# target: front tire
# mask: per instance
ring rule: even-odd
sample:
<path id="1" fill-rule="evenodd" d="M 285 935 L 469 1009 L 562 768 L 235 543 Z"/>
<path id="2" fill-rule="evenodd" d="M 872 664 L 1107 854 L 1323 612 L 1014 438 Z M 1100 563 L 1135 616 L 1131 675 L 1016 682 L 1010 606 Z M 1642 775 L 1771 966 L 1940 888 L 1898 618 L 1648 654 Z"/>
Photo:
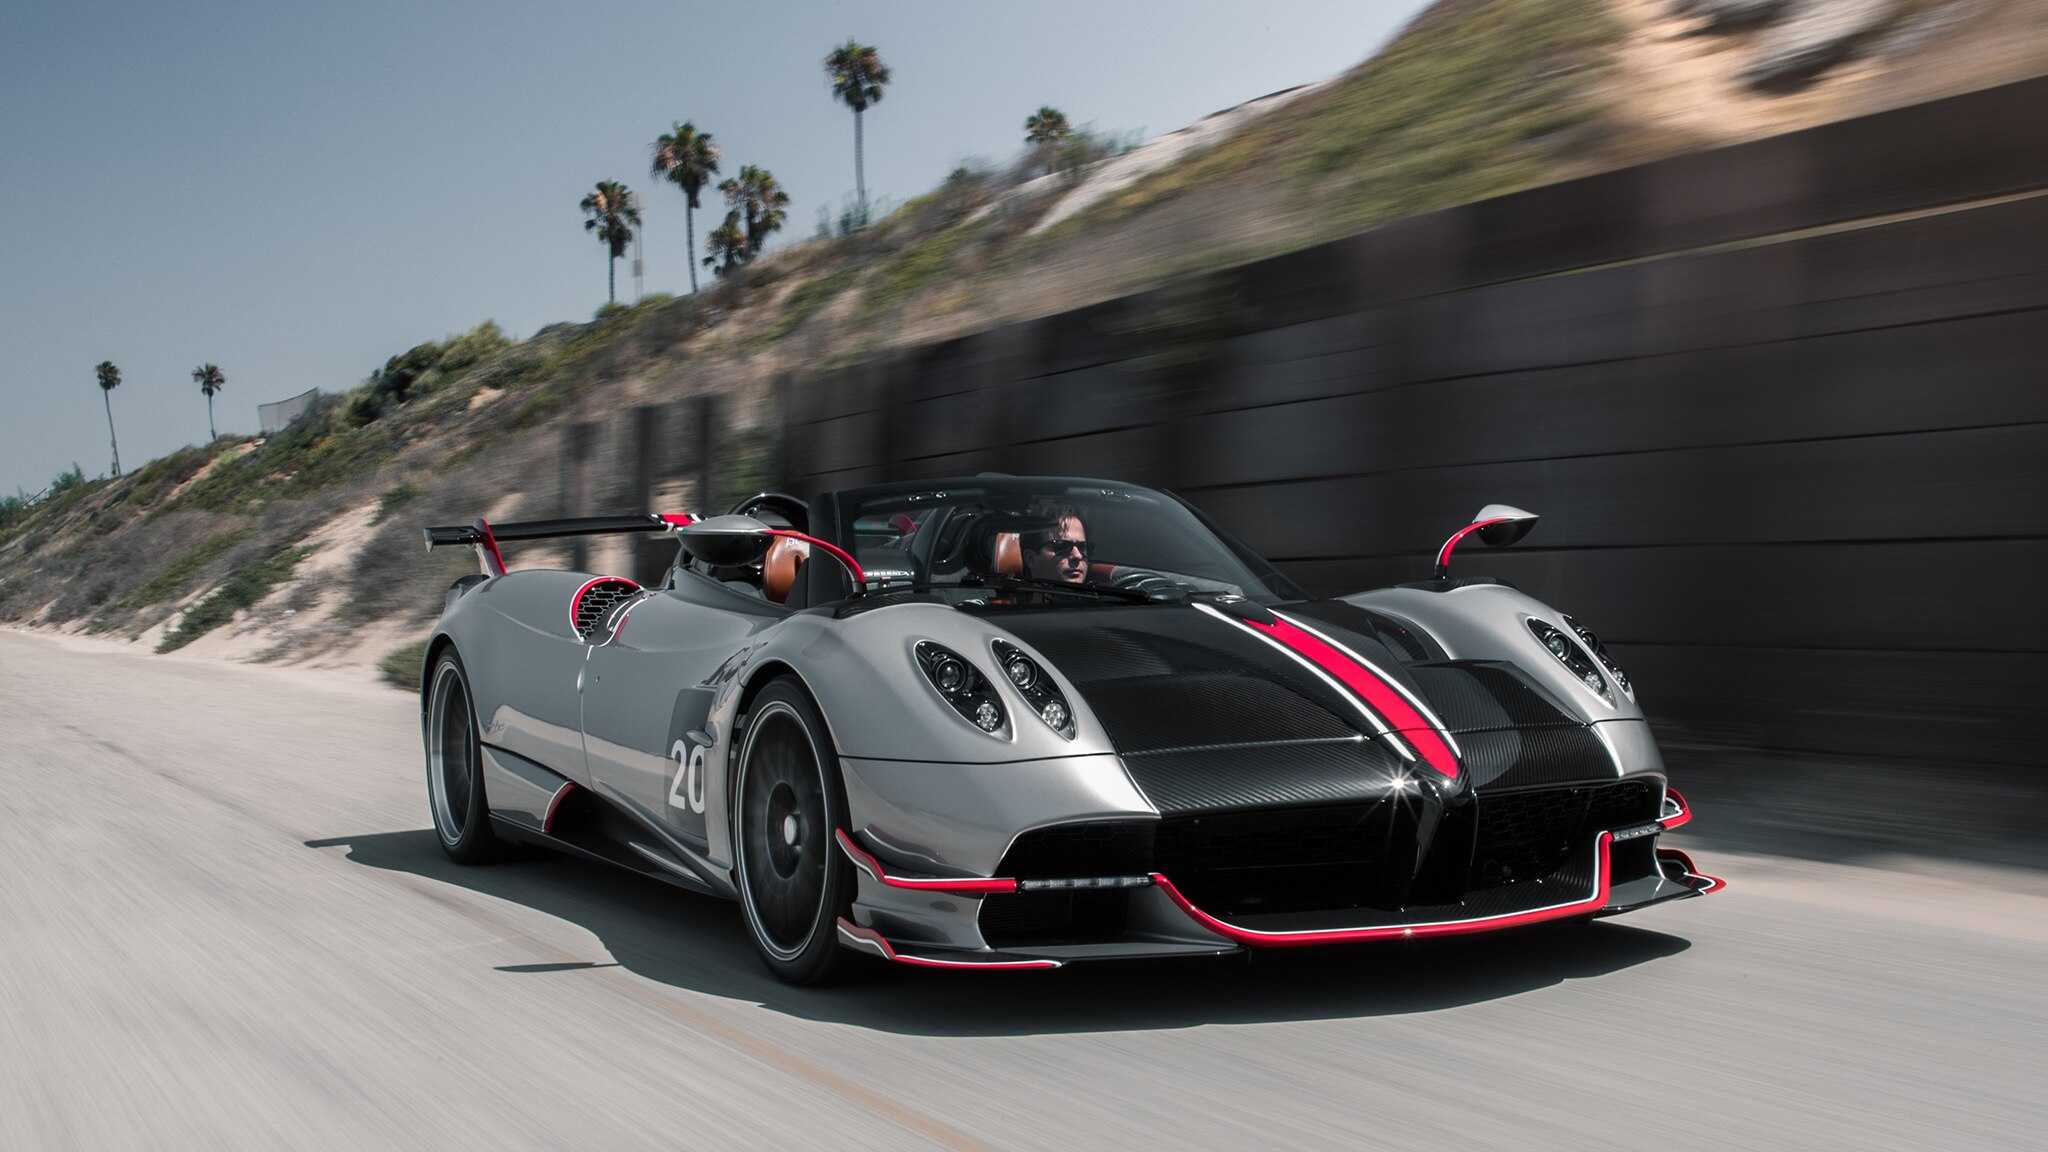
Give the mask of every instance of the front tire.
<path id="1" fill-rule="evenodd" d="M 471 692 L 460 658 L 451 646 L 436 661 L 430 678 L 425 723 L 426 766 L 430 812 L 441 847 L 452 860 L 467 864 L 487 863 L 501 856 L 501 845 L 493 833 L 485 791 L 479 737 Z"/>
<path id="2" fill-rule="evenodd" d="M 739 894 L 750 937 L 767 967 L 779 978 L 792 984 L 816 984 L 830 979 L 844 957 L 837 938 L 837 918 L 850 909 L 854 883 L 851 866 L 835 848 L 834 830 L 845 825 L 845 806 L 835 752 L 821 715 L 794 675 L 776 679 L 755 698 L 747 725 L 734 792 Z"/>

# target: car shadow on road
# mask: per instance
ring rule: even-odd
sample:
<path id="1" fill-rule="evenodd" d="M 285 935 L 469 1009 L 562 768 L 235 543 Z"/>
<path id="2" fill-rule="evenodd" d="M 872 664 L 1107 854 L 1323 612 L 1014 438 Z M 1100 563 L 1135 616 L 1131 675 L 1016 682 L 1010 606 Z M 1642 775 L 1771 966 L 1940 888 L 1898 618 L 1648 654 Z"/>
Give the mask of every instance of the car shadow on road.
<path id="1" fill-rule="evenodd" d="M 1686 939 L 1610 921 L 1533 928 L 1502 935 L 1208 959 L 1079 964 L 1051 973 L 955 973 L 903 968 L 863 960 L 848 979 L 822 989 L 791 988 L 770 977 L 751 949 L 735 906 L 615 869 L 568 858 L 546 857 L 480 867 L 458 865 L 445 858 L 431 829 L 307 840 L 306 847 L 327 851 L 345 847 L 350 862 L 445 883 L 539 911 L 589 930 L 609 954 L 564 960 L 559 954 L 513 955 L 481 972 L 507 979 L 580 979 L 589 970 L 617 966 L 659 983 L 721 997 L 742 998 L 802 1018 L 926 1036 L 994 1036 L 1183 1028 L 1201 1025 L 1404 1015 L 1453 1008 L 1607 974 L 1677 954 L 1690 946 Z"/>

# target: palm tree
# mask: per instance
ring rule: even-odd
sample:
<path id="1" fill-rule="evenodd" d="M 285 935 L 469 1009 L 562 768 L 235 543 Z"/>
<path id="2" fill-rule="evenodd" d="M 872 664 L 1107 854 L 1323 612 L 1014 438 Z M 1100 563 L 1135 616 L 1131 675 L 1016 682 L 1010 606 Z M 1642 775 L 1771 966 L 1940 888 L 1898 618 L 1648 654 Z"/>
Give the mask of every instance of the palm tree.
<path id="1" fill-rule="evenodd" d="M 121 384 L 121 371 L 110 361 L 103 361 L 95 367 L 97 383 L 102 389 L 108 417 L 112 452 L 112 475 L 118 478 L 121 474 L 118 453 L 118 441 L 111 412 L 110 393 Z"/>
<path id="2" fill-rule="evenodd" d="M 1026 143 L 1032 145 L 1042 145 L 1055 142 L 1066 137 L 1071 130 L 1068 118 L 1059 110 L 1050 106 L 1042 106 L 1039 110 L 1027 118 L 1024 124 L 1026 132 Z"/>
<path id="3" fill-rule="evenodd" d="M 1037 112 L 1028 117 L 1024 123 L 1026 144 L 1049 173 L 1055 166 L 1055 156 L 1060 143 L 1070 135 L 1071 127 L 1064 113 L 1050 106 L 1042 106 Z"/>
<path id="4" fill-rule="evenodd" d="M 641 221 L 636 199 L 628 188 L 617 181 L 598 181 L 593 192 L 584 197 L 579 205 L 586 214 L 585 226 L 608 250 L 608 303 L 616 303 L 615 284 L 616 261 L 623 255 Z"/>
<path id="5" fill-rule="evenodd" d="M 744 226 L 745 255 L 748 259 L 760 253 L 769 234 L 780 229 L 785 221 L 789 198 L 770 171 L 754 165 L 744 165 L 737 176 L 723 181 L 719 189 Z"/>
<path id="6" fill-rule="evenodd" d="M 702 262 L 722 278 L 744 263 L 747 257 L 747 239 L 741 223 L 740 212 L 736 209 L 727 212 L 722 224 L 707 235 L 707 253 Z"/>
<path id="7" fill-rule="evenodd" d="M 835 96 L 853 109 L 855 124 L 855 150 L 857 195 L 864 223 L 867 213 L 863 161 L 862 116 L 864 110 L 882 98 L 884 86 L 891 81 L 890 71 L 881 60 L 875 47 L 850 39 L 825 57 L 824 65 Z"/>
<path id="8" fill-rule="evenodd" d="M 708 178 L 719 171 L 720 152 L 711 134 L 698 131 L 690 121 L 673 124 L 671 132 L 659 136 L 653 146 L 652 174 L 669 180 L 681 189 L 686 198 L 686 247 L 692 293 L 698 290 L 694 241 L 693 213 L 700 205 L 700 192 Z"/>
<path id="9" fill-rule="evenodd" d="M 192 371 L 191 379 L 198 384 L 207 401 L 209 424 L 209 442 L 217 437 L 214 424 L 213 407 L 213 398 L 217 392 L 224 388 L 225 378 L 220 368 L 216 365 L 210 362 Z"/>

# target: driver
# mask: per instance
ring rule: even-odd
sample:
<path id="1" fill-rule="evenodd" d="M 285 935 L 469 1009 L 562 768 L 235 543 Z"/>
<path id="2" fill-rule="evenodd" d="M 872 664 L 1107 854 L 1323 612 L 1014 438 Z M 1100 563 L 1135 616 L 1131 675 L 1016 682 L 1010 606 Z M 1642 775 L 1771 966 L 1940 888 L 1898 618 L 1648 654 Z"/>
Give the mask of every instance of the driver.
<path id="1" fill-rule="evenodd" d="M 1070 505 L 1063 505 L 1049 510 L 1043 519 L 1045 527 L 1023 533 L 1020 540 L 1024 572 L 1028 577 L 1079 585 L 1088 578 L 1088 543 L 1085 525 L 1077 510 Z"/>

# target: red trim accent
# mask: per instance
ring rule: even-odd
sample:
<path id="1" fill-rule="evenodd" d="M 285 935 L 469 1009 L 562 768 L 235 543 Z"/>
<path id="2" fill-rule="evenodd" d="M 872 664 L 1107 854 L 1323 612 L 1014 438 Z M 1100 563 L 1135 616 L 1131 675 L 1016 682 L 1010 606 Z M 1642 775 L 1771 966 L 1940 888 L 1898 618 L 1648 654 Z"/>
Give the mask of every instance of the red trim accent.
<path id="1" fill-rule="evenodd" d="M 669 525 L 680 527 L 694 523 L 698 519 L 693 514 L 685 513 L 661 513 L 658 518 Z"/>
<path id="2" fill-rule="evenodd" d="M 953 969 L 1016 970 L 1045 970 L 1061 967 L 1061 962 L 1047 959 L 984 961 L 941 959 L 898 953 L 886 938 L 871 929 L 860 927 L 843 916 L 837 920 L 838 930 L 843 934 L 877 947 L 884 958 L 893 962 L 914 966 Z"/>
<path id="3" fill-rule="evenodd" d="M 1675 829 L 1691 822 L 1693 815 L 1690 805 L 1679 791 L 1667 786 L 1666 795 L 1678 803 L 1680 810 L 1678 814 L 1668 818 L 1660 818 L 1660 823 L 1665 830 Z"/>
<path id="4" fill-rule="evenodd" d="M 1702 872 L 1697 867 L 1690 856 L 1681 849 L 1660 847 L 1655 851 L 1658 858 L 1674 858 L 1679 862 L 1688 874 L 1710 882 L 1708 886 L 1697 890 L 1702 895 L 1709 894 L 1727 887 L 1727 881 L 1723 878 Z"/>
<path id="5" fill-rule="evenodd" d="M 1691 857 L 1679 849 L 1657 849 L 1657 859 L 1673 859 L 1686 870 L 1686 874 L 1706 880 L 1706 888 L 1699 888 L 1700 896 L 1705 896 L 1711 892 L 1718 892 L 1730 884 L 1728 880 L 1700 871 L 1700 865 L 1693 863 Z"/>
<path id="6" fill-rule="evenodd" d="M 480 560 L 484 561 L 483 565 L 486 576 L 503 576 L 507 570 L 503 556 L 490 524 L 482 517 L 477 517 L 471 526 L 481 534 L 482 540 L 478 546 Z"/>
<path id="7" fill-rule="evenodd" d="M 857 586 L 864 588 L 867 581 L 864 571 L 856 559 L 845 550 L 829 542 L 809 534 L 791 529 L 778 529 L 772 528 L 768 530 L 770 535 L 790 538 L 802 541 L 825 550 L 844 565 L 855 579 Z"/>
<path id="8" fill-rule="evenodd" d="M 1457 778 L 1459 762 L 1440 732 L 1394 687 L 1371 670 L 1328 643 L 1281 617 L 1271 625 L 1248 619 L 1240 622 L 1279 642 L 1327 672 L 1359 696 L 1432 767 L 1448 778 Z"/>
<path id="9" fill-rule="evenodd" d="M 642 590 L 640 585 L 628 578 L 613 576 L 599 576 L 584 582 L 573 595 L 569 610 L 569 620 L 572 634 L 577 632 L 575 620 L 581 600 L 588 591 L 599 584 L 614 582 L 627 584 L 636 592 Z"/>
<path id="10" fill-rule="evenodd" d="M 1610 892 L 1610 832 L 1598 835 L 1595 892 L 1585 899 L 1532 911 L 1466 920 L 1406 925 L 1386 925 L 1299 932 L 1273 932 L 1241 928 L 1203 912 L 1184 896 L 1163 874 L 1152 873 L 1153 883 L 1163 890 L 1190 918 L 1211 931 L 1241 944 L 1259 947 L 1289 947 L 1468 934 L 1508 928 L 1591 914 L 1606 905 Z"/>
<path id="11" fill-rule="evenodd" d="M 1462 528 L 1450 536 L 1441 547 L 1436 557 L 1435 568 L 1436 579 L 1442 579 L 1446 577 L 1451 556 L 1457 545 L 1467 536 L 1479 530 L 1494 524 L 1506 522 L 1509 518 L 1505 517 L 1497 517 L 1474 522 Z"/>
<path id="12" fill-rule="evenodd" d="M 575 782 L 565 781 L 553 794 L 545 811 L 541 827 L 542 833 L 551 833 L 553 821 L 559 807 L 568 794 L 576 788 Z"/>
<path id="13" fill-rule="evenodd" d="M 858 846 L 849 833 L 843 829 L 835 829 L 835 837 L 843 851 L 858 869 L 887 886 L 905 889 L 979 895 L 1016 892 L 1018 882 L 1012 878 L 907 878 L 887 874 L 879 860 Z"/>

